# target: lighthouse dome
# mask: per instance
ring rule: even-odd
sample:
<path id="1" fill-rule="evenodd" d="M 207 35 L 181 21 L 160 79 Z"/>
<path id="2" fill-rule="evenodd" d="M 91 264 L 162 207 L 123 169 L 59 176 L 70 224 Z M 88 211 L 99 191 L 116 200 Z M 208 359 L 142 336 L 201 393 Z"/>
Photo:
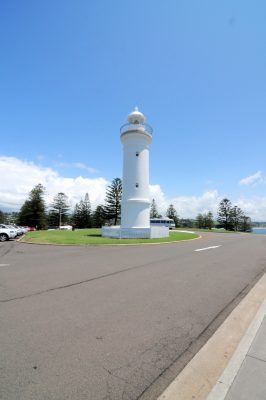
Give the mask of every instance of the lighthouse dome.
<path id="1" fill-rule="evenodd" d="M 138 110 L 138 107 L 135 107 L 134 111 L 129 114 L 128 117 L 128 122 L 131 124 L 143 124 L 145 122 L 145 118 L 143 114 Z"/>

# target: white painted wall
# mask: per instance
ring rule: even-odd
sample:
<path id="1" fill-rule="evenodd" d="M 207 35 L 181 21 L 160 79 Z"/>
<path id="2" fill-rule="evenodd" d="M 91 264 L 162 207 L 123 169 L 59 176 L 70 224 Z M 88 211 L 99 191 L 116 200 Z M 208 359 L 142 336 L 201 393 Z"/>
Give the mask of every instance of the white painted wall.
<path id="1" fill-rule="evenodd" d="M 147 239 L 157 238 L 168 237 L 169 235 L 169 231 L 168 227 L 161 227 L 139 228 L 122 228 L 119 226 L 103 226 L 101 230 L 102 232 L 102 236 L 105 237 L 115 238 L 119 239 L 128 238 L 134 239 L 132 238 L 144 239 L 149 238 Z"/>
<path id="2" fill-rule="evenodd" d="M 141 126 L 137 126 L 135 130 L 132 130 L 132 125 L 130 130 L 121 134 L 121 141 L 123 145 L 123 186 L 121 210 L 121 228 L 150 228 L 150 211 L 149 188 L 149 145 L 151 142 L 152 138 L 151 134 L 145 131 Z"/>

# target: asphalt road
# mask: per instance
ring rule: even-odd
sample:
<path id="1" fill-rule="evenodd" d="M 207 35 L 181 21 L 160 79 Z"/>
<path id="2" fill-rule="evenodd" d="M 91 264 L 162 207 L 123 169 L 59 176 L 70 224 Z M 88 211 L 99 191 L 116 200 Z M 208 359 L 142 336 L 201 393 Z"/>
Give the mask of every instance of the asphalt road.
<path id="1" fill-rule="evenodd" d="M 32 245 L 15 242 L 0 243 L 0 400 L 53 400 L 120 400 L 155 399 L 164 389 L 209 336 L 234 305 L 250 288 L 266 269 L 266 236 L 258 235 L 205 233 L 202 239 L 192 241 L 160 245 L 130 246 L 66 246 Z"/>

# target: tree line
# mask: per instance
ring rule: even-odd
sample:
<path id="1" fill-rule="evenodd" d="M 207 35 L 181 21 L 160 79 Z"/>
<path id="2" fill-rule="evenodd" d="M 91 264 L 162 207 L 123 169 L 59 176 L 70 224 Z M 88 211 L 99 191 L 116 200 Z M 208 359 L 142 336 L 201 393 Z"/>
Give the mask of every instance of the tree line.
<path id="1" fill-rule="evenodd" d="M 122 191 L 122 182 L 120 178 L 115 178 L 107 188 L 104 204 L 98 205 L 93 211 L 92 209 L 88 192 L 79 202 L 75 204 L 73 212 L 67 195 L 62 192 L 57 193 L 50 204 L 46 204 L 44 199 L 46 192 L 45 187 L 41 184 L 36 185 L 30 192 L 25 202 L 17 213 L 5 213 L 0 210 L 0 223 L 15 223 L 19 225 L 33 227 L 37 229 L 56 228 L 65 225 L 70 224 L 75 227 L 80 228 L 98 228 L 105 224 L 118 224 L 120 219 Z"/>
<path id="2" fill-rule="evenodd" d="M 19 225 L 34 227 L 38 229 L 55 228 L 68 224 L 80 229 L 83 228 L 100 228 L 103 224 L 116 225 L 120 223 L 122 191 L 122 182 L 120 178 L 115 178 L 107 188 L 104 203 L 99 205 L 93 211 L 92 209 L 88 193 L 76 204 L 72 213 L 68 197 L 65 193 L 61 192 L 57 193 L 49 205 L 46 204 L 44 198 L 46 191 L 45 187 L 41 184 L 36 185 L 30 192 L 26 200 L 18 213 L 6 214 L 0 210 L 0 223 L 15 223 Z M 217 212 L 217 220 L 214 220 L 214 215 L 210 212 L 197 215 L 196 219 L 188 219 L 180 218 L 173 204 L 170 204 L 166 212 L 166 217 L 173 219 L 176 227 L 185 228 L 190 228 L 211 229 L 215 227 L 233 231 L 251 231 L 251 221 L 238 206 L 233 206 L 230 200 L 225 198 L 220 202 Z M 155 199 L 151 201 L 150 214 L 150 218 L 159 218 L 163 216 L 159 212 Z"/>
<path id="3" fill-rule="evenodd" d="M 242 209 L 234 204 L 233 206 L 229 199 L 225 198 L 220 202 L 218 210 L 218 214 L 217 218 L 218 226 L 231 231 L 241 231 L 245 232 L 251 230 L 251 221 L 250 217 L 246 216 Z"/>
<path id="4" fill-rule="evenodd" d="M 225 198 L 219 203 L 217 213 L 217 219 L 215 220 L 212 212 L 210 211 L 206 213 L 199 213 L 195 219 L 189 219 L 179 218 L 177 212 L 172 204 L 168 208 L 166 212 L 166 216 L 174 220 L 176 227 L 185 228 L 191 228 L 206 229 L 219 228 L 231 231 L 240 231 L 244 232 L 251 231 L 251 219 L 247 216 L 244 213 L 238 206 L 232 204 L 229 199 Z M 153 198 L 151 205 L 151 209 L 150 214 L 151 218 L 158 218 L 162 217 L 158 210 L 155 200 Z"/>

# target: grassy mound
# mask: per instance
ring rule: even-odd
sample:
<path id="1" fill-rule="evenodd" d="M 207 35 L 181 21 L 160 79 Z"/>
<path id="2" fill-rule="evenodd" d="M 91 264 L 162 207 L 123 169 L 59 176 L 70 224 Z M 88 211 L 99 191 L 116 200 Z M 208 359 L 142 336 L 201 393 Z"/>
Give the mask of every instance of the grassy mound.
<path id="1" fill-rule="evenodd" d="M 199 237 L 199 235 L 194 233 L 189 233 L 174 231 L 170 231 L 170 236 L 165 238 L 151 239 L 121 239 L 105 238 L 101 236 L 101 229 L 79 229 L 81 230 L 69 231 L 63 231 L 57 230 L 37 231 L 29 232 L 22 238 L 22 242 L 45 244 L 73 244 L 77 245 L 82 244 L 87 245 L 91 244 L 95 245 L 106 244 L 130 244 L 153 243 L 162 243 L 193 239 Z"/>

